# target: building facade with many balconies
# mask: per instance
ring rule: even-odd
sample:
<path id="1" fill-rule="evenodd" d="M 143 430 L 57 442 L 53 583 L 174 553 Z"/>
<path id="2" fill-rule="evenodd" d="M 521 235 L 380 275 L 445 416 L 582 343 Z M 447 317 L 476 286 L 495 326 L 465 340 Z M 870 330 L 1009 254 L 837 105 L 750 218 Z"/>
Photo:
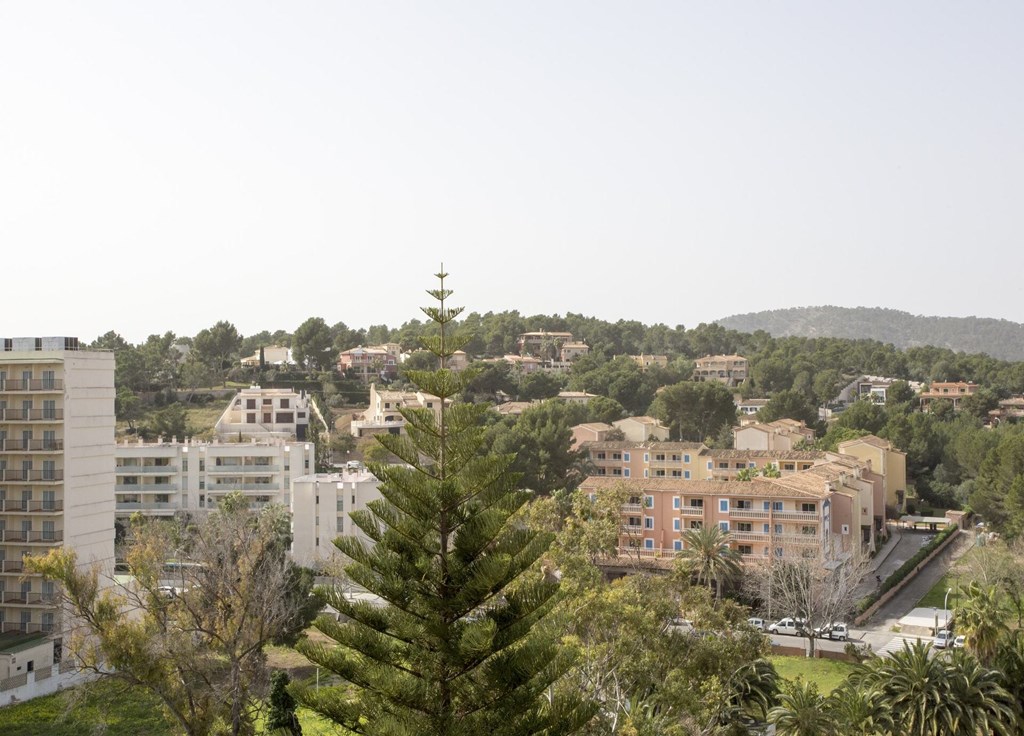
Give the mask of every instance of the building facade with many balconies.
<path id="1" fill-rule="evenodd" d="M 237 491 L 245 495 L 254 509 L 273 502 L 290 506 L 290 486 L 292 478 L 309 474 L 315 470 L 313 443 L 273 439 L 243 442 L 195 441 L 120 442 L 114 451 L 116 458 L 116 516 L 121 526 L 136 511 L 149 516 L 172 516 L 180 512 L 198 513 L 215 508 L 220 498 L 229 493 Z"/>
<path id="2" fill-rule="evenodd" d="M 25 572 L 22 558 L 62 547 L 74 551 L 81 565 L 113 566 L 114 538 L 114 355 L 110 352 L 83 349 L 76 338 L 45 337 L 41 338 L 7 338 L 0 341 L 0 636 L 5 637 L 5 649 L 19 653 L 0 656 L 0 679 L 28 677 L 28 671 L 54 666 L 54 643 L 62 637 L 55 584 Z M 7 639 L 31 636 L 24 649 Z"/>

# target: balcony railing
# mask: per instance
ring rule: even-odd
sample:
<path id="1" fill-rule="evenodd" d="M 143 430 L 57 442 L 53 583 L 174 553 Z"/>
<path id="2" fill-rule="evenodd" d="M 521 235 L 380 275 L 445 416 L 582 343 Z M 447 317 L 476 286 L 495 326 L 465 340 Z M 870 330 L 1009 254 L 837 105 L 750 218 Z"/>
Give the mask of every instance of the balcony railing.
<path id="1" fill-rule="evenodd" d="M 117 502 L 115 507 L 117 511 L 134 511 L 138 510 L 153 511 L 175 511 L 181 508 L 180 504 L 172 503 L 150 503 L 128 502 Z"/>
<path id="2" fill-rule="evenodd" d="M 10 604 L 33 605 L 52 605 L 56 600 L 56 594 L 49 594 L 37 592 L 8 591 L 4 592 L 0 592 L 0 603 Z"/>
<path id="3" fill-rule="evenodd" d="M 63 541 L 63 530 L 42 531 L 4 530 L 0 532 L 0 543 L 36 543 L 49 544 Z"/>
<path id="4" fill-rule="evenodd" d="M 115 473 L 118 475 L 169 475 L 178 473 L 178 465 L 151 465 L 131 464 L 115 465 Z"/>
<path id="5" fill-rule="evenodd" d="M 621 532 L 625 534 L 640 534 L 644 531 L 644 527 L 637 525 L 621 525 Z"/>
<path id="6" fill-rule="evenodd" d="M 178 484 L 115 484 L 115 492 L 134 493 L 144 492 L 167 493 L 177 492 L 179 489 Z"/>
<path id="7" fill-rule="evenodd" d="M 47 409 L 29 409 L 7 408 L 0 410 L 0 421 L 54 421 L 63 420 L 63 408 Z"/>
<path id="8" fill-rule="evenodd" d="M 644 508 L 643 504 L 637 503 L 624 503 L 621 509 L 623 513 L 632 513 L 637 514 L 642 512 Z"/>
<path id="9" fill-rule="evenodd" d="M 7 452 L 44 451 L 58 452 L 63 450 L 63 439 L 58 439 L 49 440 L 41 439 L 32 439 L 28 440 L 18 439 L 8 439 L 0 443 L 0 450 Z"/>
<path id="10" fill-rule="evenodd" d="M 769 519 L 770 511 L 748 509 L 732 507 L 728 511 L 730 518 L 743 519 L 743 518 L 752 519 Z"/>
<path id="11" fill-rule="evenodd" d="M 10 633 L 14 632 L 29 633 L 52 633 L 55 628 L 53 624 L 48 624 L 28 622 L 4 622 L 0 624 L 0 633 Z"/>
<path id="12" fill-rule="evenodd" d="M 680 515 L 687 516 L 703 517 L 704 513 L 704 507 L 700 506 L 681 506 L 679 510 Z"/>
<path id="13" fill-rule="evenodd" d="M 22 560 L 18 559 L 19 560 L 4 560 L 0 561 L 0 573 L 22 573 L 24 570 L 24 565 Z"/>
<path id="14" fill-rule="evenodd" d="M 0 392 L 47 391 L 62 391 L 64 387 L 64 383 L 62 379 L 48 378 L 50 379 L 31 379 L 27 380 L 21 379 L 7 379 L 0 382 Z"/>
<path id="15" fill-rule="evenodd" d="M 208 486 L 208 491 L 216 493 L 225 493 L 238 490 L 241 491 L 277 491 L 281 488 L 279 483 L 258 483 L 254 484 L 248 483 L 216 483 Z"/>
<path id="16" fill-rule="evenodd" d="M 61 512 L 63 509 L 63 502 L 59 500 L 50 501 L 42 500 L 29 501 L 25 500 L 9 499 L 0 502 L 0 512 L 15 513 L 48 513 Z"/>
<path id="17" fill-rule="evenodd" d="M 219 465 L 207 466 L 207 473 L 212 474 L 229 474 L 233 473 L 240 474 L 253 474 L 279 472 L 282 468 L 278 465 L 264 465 L 246 464 L 244 465 Z"/>
<path id="18" fill-rule="evenodd" d="M 63 480 L 63 469 L 43 470 L 13 469 L 9 468 L 0 472 L 0 480 L 7 482 L 58 482 Z"/>
<path id="19" fill-rule="evenodd" d="M 653 549 L 633 547 L 619 547 L 618 554 L 622 557 L 657 558 L 674 558 L 678 552 L 672 549 Z"/>

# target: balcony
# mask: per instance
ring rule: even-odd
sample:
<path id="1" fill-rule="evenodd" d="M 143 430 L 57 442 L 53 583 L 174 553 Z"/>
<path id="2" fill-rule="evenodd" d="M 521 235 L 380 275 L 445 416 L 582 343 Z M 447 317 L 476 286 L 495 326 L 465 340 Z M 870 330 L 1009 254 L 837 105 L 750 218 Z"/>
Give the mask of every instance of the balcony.
<path id="1" fill-rule="evenodd" d="M 252 474 L 280 472 L 282 466 L 276 465 L 269 465 L 245 464 L 243 465 L 216 465 L 212 466 L 208 465 L 206 472 L 209 474 Z"/>
<path id="2" fill-rule="evenodd" d="M 43 531 L 4 530 L 0 532 L 0 543 L 52 544 L 63 541 L 63 530 Z"/>
<path id="3" fill-rule="evenodd" d="M 64 383 L 62 379 L 49 378 L 47 379 L 7 379 L 0 382 L 0 392 L 42 392 L 63 391 Z"/>
<path id="4" fill-rule="evenodd" d="M 11 574 L 9 573 L 20 574 L 24 572 L 24 565 L 21 559 L 15 560 L 0 560 L 0 573 L 4 573 Z"/>
<path id="5" fill-rule="evenodd" d="M 131 464 L 125 464 L 115 466 L 115 474 L 120 475 L 167 475 L 176 474 L 179 469 L 177 465 L 153 465 Z"/>
<path id="6" fill-rule="evenodd" d="M 746 508 L 730 507 L 728 511 L 729 517 L 736 519 L 752 519 L 765 520 L 769 519 L 770 513 L 769 511 L 757 510 Z"/>
<path id="7" fill-rule="evenodd" d="M 175 512 L 181 508 L 180 504 L 174 503 L 151 503 L 129 502 L 117 502 L 115 507 L 116 511 L 164 511 Z"/>
<path id="8" fill-rule="evenodd" d="M 0 472 L 0 481 L 7 482 L 59 482 L 63 481 L 63 469 L 43 470 L 11 469 L 9 468 Z"/>
<path id="9" fill-rule="evenodd" d="M 6 592 L 0 592 L 0 604 L 41 605 L 51 605 L 57 601 L 56 594 L 50 594 L 35 592 L 8 591 Z"/>
<path id="10" fill-rule="evenodd" d="M 12 422 L 25 421 L 63 421 L 63 408 L 47 409 L 29 409 L 7 408 L 0 411 L 0 421 Z"/>
<path id="11" fill-rule="evenodd" d="M 51 501 L 41 500 L 31 501 L 12 499 L 0 501 L 0 512 L 13 513 L 58 513 L 63 511 L 63 502 L 58 500 Z"/>
<path id="12" fill-rule="evenodd" d="M 643 533 L 644 529 L 642 526 L 636 525 L 621 525 L 620 529 L 622 534 L 634 534 L 639 535 Z"/>
<path id="13" fill-rule="evenodd" d="M 0 633 L 11 633 L 15 632 L 26 633 L 52 633 L 55 629 L 54 624 L 48 624 L 28 622 L 4 622 L 0 624 Z"/>
<path id="14" fill-rule="evenodd" d="M 280 489 L 280 483 L 219 483 L 209 485 L 207 491 L 213 493 L 226 493 L 234 491 L 256 491 L 275 492 Z"/>
<path id="15" fill-rule="evenodd" d="M 703 517 L 704 513 L 704 507 L 698 506 L 683 506 L 678 509 L 680 515 L 684 516 Z"/>
<path id="16" fill-rule="evenodd" d="M 620 557 L 635 557 L 651 559 L 666 558 L 670 559 L 676 557 L 677 553 L 674 549 L 651 549 L 635 547 L 619 547 L 618 553 Z"/>
<path id="17" fill-rule="evenodd" d="M 817 546 L 821 544 L 821 540 L 817 535 L 803 534 L 784 534 L 774 536 L 775 542 L 786 544 Z"/>
<path id="18" fill-rule="evenodd" d="M 806 521 L 813 522 L 818 522 L 822 519 L 817 512 L 807 512 L 790 510 L 772 512 L 775 519 L 780 520 Z"/>
<path id="19" fill-rule="evenodd" d="M 150 492 L 159 493 L 172 493 L 176 492 L 180 489 L 177 484 L 115 484 L 115 492 L 130 493 Z"/>
<path id="20" fill-rule="evenodd" d="M 24 440 L 22 439 L 8 439 L 0 443 L 0 450 L 7 452 L 59 452 L 63 450 L 63 439 L 58 439 L 51 440 L 37 439 Z"/>
<path id="21" fill-rule="evenodd" d="M 761 532 L 743 531 L 734 531 L 729 533 L 729 537 L 730 541 L 741 541 L 762 542 L 770 540 L 772 535 Z"/>
<path id="22" fill-rule="evenodd" d="M 621 508 L 623 513 L 628 513 L 637 514 L 642 513 L 644 508 L 643 504 L 637 503 L 624 503 Z"/>

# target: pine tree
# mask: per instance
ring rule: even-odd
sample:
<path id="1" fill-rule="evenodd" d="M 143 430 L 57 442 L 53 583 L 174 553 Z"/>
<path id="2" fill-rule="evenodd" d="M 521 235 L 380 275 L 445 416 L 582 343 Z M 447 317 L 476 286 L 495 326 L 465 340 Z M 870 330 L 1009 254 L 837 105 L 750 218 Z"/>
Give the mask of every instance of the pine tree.
<path id="1" fill-rule="evenodd" d="M 408 376 L 422 391 L 435 397 L 437 409 L 402 409 L 408 436 L 380 435 L 379 442 L 407 465 L 370 465 L 381 482 L 382 499 L 349 516 L 375 544 L 369 547 L 352 538 L 340 538 L 334 543 L 351 561 L 345 572 L 353 580 L 386 601 L 385 608 L 347 600 L 341 591 L 328 591 L 329 602 L 350 620 L 340 623 L 322 616 L 315 626 L 338 644 L 299 643 L 301 652 L 345 681 L 341 686 L 297 690 L 298 701 L 356 733 L 392 736 L 552 735 L 574 732 L 588 720 L 592 710 L 559 682 L 569 664 L 557 645 L 557 634 L 545 619 L 558 599 L 558 582 L 542 575 L 535 564 L 551 543 L 551 535 L 530 531 L 512 517 L 529 500 L 529 492 L 516 489 L 517 476 L 508 470 L 512 456 L 485 456 L 481 452 L 484 405 L 454 403 L 469 377 L 444 368 L 452 354 L 468 341 L 450 334 L 461 309 L 444 306 L 450 294 L 441 272 L 439 289 L 427 291 L 440 305 L 422 309 L 439 329 L 422 343 L 439 359 L 437 371 L 409 371 Z"/>
<path id="2" fill-rule="evenodd" d="M 269 707 L 266 720 L 266 732 L 273 734 L 281 734 L 281 736 L 301 736 L 302 732 L 301 725 L 295 712 L 296 702 L 287 689 L 290 679 L 285 671 L 275 671 L 271 677 L 271 686 L 269 698 Z"/>

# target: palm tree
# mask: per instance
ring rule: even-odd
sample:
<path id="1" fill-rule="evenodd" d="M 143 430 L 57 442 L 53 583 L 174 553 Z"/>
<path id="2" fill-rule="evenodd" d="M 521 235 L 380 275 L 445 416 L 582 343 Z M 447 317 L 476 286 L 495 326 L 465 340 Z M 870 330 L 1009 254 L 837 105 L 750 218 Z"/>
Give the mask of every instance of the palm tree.
<path id="1" fill-rule="evenodd" d="M 826 706 L 826 699 L 819 693 L 815 684 L 798 679 L 789 691 L 780 696 L 780 704 L 772 708 L 768 713 L 768 721 L 775 725 L 778 736 L 827 736 L 835 733 L 835 724 Z"/>
<path id="2" fill-rule="evenodd" d="M 1002 606 L 1002 594 L 996 586 L 982 586 L 973 581 L 967 590 L 966 598 L 957 615 L 957 627 L 966 637 L 966 645 L 982 663 L 992 662 L 1006 629 L 1005 612 Z"/>
<path id="3" fill-rule="evenodd" d="M 883 692 L 879 689 L 870 686 L 856 687 L 846 680 L 842 685 L 833 691 L 829 697 L 827 705 L 840 733 L 860 736 L 885 736 L 893 732 L 893 719 Z"/>
<path id="4" fill-rule="evenodd" d="M 953 731 L 949 732 L 951 736 L 974 736 L 978 734 L 1006 734 L 1017 733 L 1016 725 L 1019 712 L 1015 697 L 1003 686 L 1003 676 L 998 672 L 984 667 L 969 653 L 962 650 L 953 650 L 947 661 L 947 681 L 950 687 L 949 699 L 957 706 L 958 712 Z"/>
<path id="5" fill-rule="evenodd" d="M 892 732 L 906 736 L 975 736 L 979 734 L 1016 734 L 1018 708 L 1014 698 L 1002 684 L 999 673 L 984 667 L 969 652 L 959 651 L 936 655 L 931 646 L 918 641 L 887 657 L 873 660 L 850 677 L 851 685 L 862 691 L 877 690 L 888 705 L 894 721 Z"/>
<path id="6" fill-rule="evenodd" d="M 1024 711 L 1024 630 L 1016 629 L 1001 640 L 995 656 L 995 668 L 1002 673 L 1004 684 L 1016 700 L 1018 709 Z"/>
<path id="7" fill-rule="evenodd" d="M 729 547 L 729 533 L 714 525 L 683 531 L 684 548 L 678 556 L 685 570 L 695 577 L 698 584 L 705 584 L 716 592 L 716 598 L 720 598 L 724 585 L 738 577 L 742 566 L 740 554 Z"/>

